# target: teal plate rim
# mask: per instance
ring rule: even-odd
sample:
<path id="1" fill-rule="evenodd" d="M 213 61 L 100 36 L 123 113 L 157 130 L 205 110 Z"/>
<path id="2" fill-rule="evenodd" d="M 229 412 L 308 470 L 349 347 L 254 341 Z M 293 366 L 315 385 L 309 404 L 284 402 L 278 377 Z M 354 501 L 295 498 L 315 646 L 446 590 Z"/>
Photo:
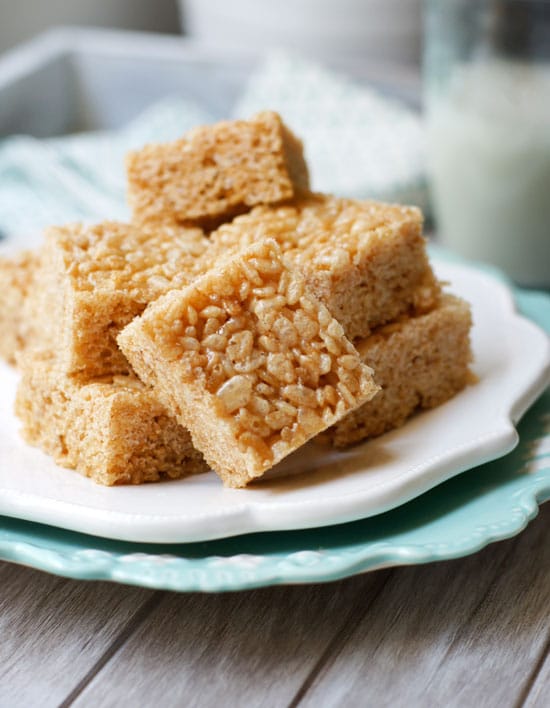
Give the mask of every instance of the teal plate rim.
<path id="1" fill-rule="evenodd" d="M 518 534 L 537 514 L 539 505 L 550 499 L 550 392 L 546 391 L 528 412 L 518 426 L 520 444 L 506 456 L 463 473 L 402 506 L 375 517 L 340 525 L 299 531 L 260 533 L 200 543 L 170 545 L 121 542 L 86 535 L 7 517 L 0 517 L 0 558 L 75 579 L 105 580 L 157 589 L 214 592 L 240 590 L 272 585 L 331 581 L 382 567 L 425 563 L 461 557 L 475 552 L 489 544 Z M 550 297 L 545 293 L 514 289 L 517 305 L 522 313 L 550 332 Z"/>

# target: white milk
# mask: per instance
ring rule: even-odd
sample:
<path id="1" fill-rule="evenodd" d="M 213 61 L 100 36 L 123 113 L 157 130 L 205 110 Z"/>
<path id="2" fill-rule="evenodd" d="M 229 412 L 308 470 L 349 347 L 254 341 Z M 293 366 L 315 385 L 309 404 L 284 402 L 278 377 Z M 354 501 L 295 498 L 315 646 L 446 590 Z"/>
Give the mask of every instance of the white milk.
<path id="1" fill-rule="evenodd" d="M 517 62 L 494 61 L 490 63 L 458 66 L 445 96 L 429 98 L 428 111 L 430 166 L 434 202 L 441 242 L 465 256 L 492 263 L 502 268 L 520 284 L 550 287 L 550 65 L 533 65 Z"/>

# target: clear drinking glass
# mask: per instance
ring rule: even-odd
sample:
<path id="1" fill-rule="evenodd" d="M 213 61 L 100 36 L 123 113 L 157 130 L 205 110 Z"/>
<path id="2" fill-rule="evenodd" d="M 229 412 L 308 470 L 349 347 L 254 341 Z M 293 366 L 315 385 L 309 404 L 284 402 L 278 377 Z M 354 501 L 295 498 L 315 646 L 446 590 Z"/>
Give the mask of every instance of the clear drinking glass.
<path id="1" fill-rule="evenodd" d="M 430 180 L 433 203 L 440 241 L 460 254 L 499 266 L 521 285 L 550 287 L 550 0 L 428 0 L 426 6 L 425 82 Z"/>

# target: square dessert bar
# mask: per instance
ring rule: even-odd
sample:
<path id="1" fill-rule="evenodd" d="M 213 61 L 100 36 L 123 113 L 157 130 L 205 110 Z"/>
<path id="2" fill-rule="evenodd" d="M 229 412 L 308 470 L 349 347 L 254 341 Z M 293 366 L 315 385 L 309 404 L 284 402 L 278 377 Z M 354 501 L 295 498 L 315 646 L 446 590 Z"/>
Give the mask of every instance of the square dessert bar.
<path id="1" fill-rule="evenodd" d="M 294 197 L 298 191 L 309 189 L 309 178 L 301 143 L 284 124 L 276 112 L 263 112 L 248 120 L 227 121 L 194 129 L 179 140 L 164 144 L 149 145 L 127 156 L 128 200 L 133 212 L 134 221 L 138 223 L 159 222 L 194 224 L 207 227 L 225 221 L 257 204 L 280 202 Z"/>
<path id="2" fill-rule="evenodd" d="M 276 243 L 268 240 L 251 247 L 198 279 L 182 291 L 172 291 L 152 304 L 119 335 L 118 342 L 140 378 L 151 386 L 161 401 L 180 423 L 189 429 L 194 443 L 227 486 L 242 487 L 376 393 L 371 370 L 361 363 L 354 347 L 346 338 L 340 325 L 316 297 L 308 292 L 303 277 L 284 266 Z"/>
<path id="3" fill-rule="evenodd" d="M 401 426 L 411 414 L 418 410 L 436 407 L 450 398 L 474 380 L 469 368 L 472 358 L 469 336 L 471 317 L 469 305 L 460 298 L 445 294 L 442 298 L 440 304 L 430 312 L 414 317 L 403 317 L 394 323 L 382 327 L 374 334 L 356 345 L 363 362 L 374 369 L 376 383 L 380 384 L 381 390 L 372 401 L 367 402 L 340 421 L 327 432 L 335 446 L 343 447 Z"/>
<path id="4" fill-rule="evenodd" d="M 189 433 L 170 416 L 150 391 L 134 375 L 107 377 L 83 384 L 56 372 L 52 354 L 35 352 L 22 357 L 22 377 L 16 397 L 16 413 L 23 423 L 22 434 L 28 443 L 38 446 L 51 455 L 58 464 L 75 469 L 101 484 L 108 485 L 156 481 L 164 477 L 178 478 L 206 470 L 206 465 L 200 453 L 193 447 Z"/>
<path id="5" fill-rule="evenodd" d="M 0 357 L 11 364 L 15 364 L 18 356 L 23 350 L 29 346 L 34 334 L 34 323 L 27 315 L 27 298 L 33 287 L 40 261 L 40 256 L 38 252 L 30 251 L 24 251 L 12 257 L 0 257 Z"/>
<path id="6" fill-rule="evenodd" d="M 74 225 L 50 228 L 46 233 L 39 287 L 35 288 L 34 297 L 39 299 L 37 307 L 46 310 L 47 329 L 44 333 L 44 348 L 55 346 L 59 354 L 59 368 L 66 374 L 81 374 L 87 377 L 129 372 L 129 365 L 117 346 L 116 337 L 119 331 L 144 309 L 148 303 L 172 288 L 181 287 L 192 278 L 195 264 L 208 243 L 201 230 L 164 227 L 146 229 L 115 222 L 105 222 L 94 226 Z"/>
<path id="7" fill-rule="evenodd" d="M 211 235 L 212 245 L 204 255 L 205 269 L 215 259 L 230 254 L 262 239 L 269 238 L 276 240 L 289 263 L 303 274 L 309 287 L 342 325 L 349 340 L 367 336 L 373 328 L 390 321 L 403 313 L 429 310 L 439 298 L 440 289 L 429 264 L 422 234 L 422 215 L 418 208 L 316 195 L 299 199 L 292 204 L 276 207 L 260 206 L 222 226 Z"/>

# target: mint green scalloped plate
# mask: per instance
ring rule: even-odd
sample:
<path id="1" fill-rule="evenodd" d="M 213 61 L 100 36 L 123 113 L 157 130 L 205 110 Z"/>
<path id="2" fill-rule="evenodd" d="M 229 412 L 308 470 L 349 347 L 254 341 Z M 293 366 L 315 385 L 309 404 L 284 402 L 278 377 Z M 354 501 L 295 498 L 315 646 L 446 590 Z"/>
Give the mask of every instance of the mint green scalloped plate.
<path id="1" fill-rule="evenodd" d="M 256 534 L 209 542 L 166 546 L 117 542 L 0 516 L 0 558 L 72 578 L 109 580 L 136 585 L 180 591 L 226 591 L 280 584 L 330 581 L 381 567 L 429 562 L 465 556 L 491 543 L 518 534 L 538 512 L 538 505 L 550 499 L 550 393 L 546 391 L 518 425 L 520 443 L 511 454 L 462 474 L 392 511 L 364 520 L 336 526 L 300 531 Z M 550 333 L 550 297 L 546 294 L 515 290 L 518 309 Z"/>

